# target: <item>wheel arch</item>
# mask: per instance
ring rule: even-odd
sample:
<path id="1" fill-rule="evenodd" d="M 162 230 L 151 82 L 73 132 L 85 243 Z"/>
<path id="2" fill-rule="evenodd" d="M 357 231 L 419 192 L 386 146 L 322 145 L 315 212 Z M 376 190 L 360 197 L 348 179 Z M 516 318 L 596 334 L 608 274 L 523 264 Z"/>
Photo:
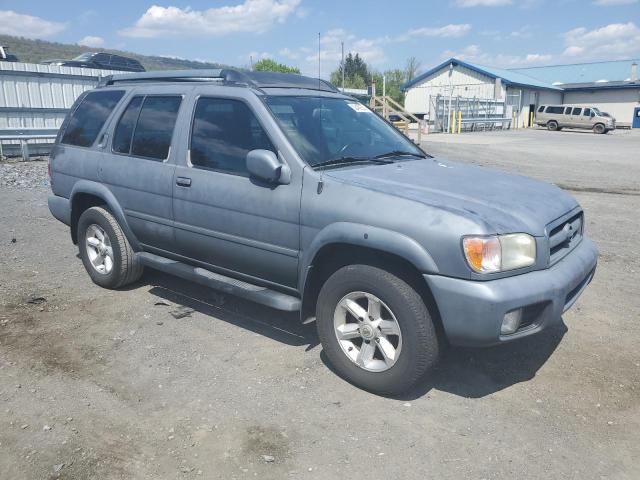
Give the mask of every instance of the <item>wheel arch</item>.
<path id="1" fill-rule="evenodd" d="M 387 270 L 406 281 L 420 294 L 432 315 L 437 329 L 442 333 L 442 324 L 436 301 L 422 273 L 438 273 L 437 266 L 427 251 L 416 242 L 408 237 L 394 232 L 383 233 L 381 229 L 366 227 L 365 229 L 369 234 L 366 239 L 362 231 L 355 235 L 319 242 L 319 246 L 313 250 L 313 254 L 309 254 L 303 268 L 300 287 L 302 298 L 301 317 L 305 319 L 314 315 L 319 292 L 326 279 L 338 269 L 349 264 L 364 264 L 378 267 Z"/>
<path id="2" fill-rule="evenodd" d="M 85 180 L 81 180 L 75 184 L 70 196 L 71 211 L 70 222 L 71 235 L 74 244 L 77 244 L 77 227 L 78 221 L 82 213 L 87 209 L 96 206 L 104 206 L 111 212 L 118 222 L 132 247 L 136 251 L 140 250 L 139 245 L 129 226 L 122 208 L 113 194 L 108 188 L 101 184 Z"/>

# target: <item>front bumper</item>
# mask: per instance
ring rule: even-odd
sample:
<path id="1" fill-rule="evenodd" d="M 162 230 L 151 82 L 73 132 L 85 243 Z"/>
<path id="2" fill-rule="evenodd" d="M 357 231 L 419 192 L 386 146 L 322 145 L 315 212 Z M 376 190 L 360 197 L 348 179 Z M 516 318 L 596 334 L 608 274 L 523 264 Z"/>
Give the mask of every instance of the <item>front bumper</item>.
<path id="1" fill-rule="evenodd" d="M 502 343 L 533 334 L 560 320 L 562 313 L 570 308 L 593 278 L 597 262 L 598 251 L 594 243 L 586 237 L 574 250 L 558 263 L 547 269 L 489 281 L 474 281 L 427 274 L 424 277 L 431 290 L 437 304 L 447 338 L 453 345 L 476 346 L 488 346 Z M 501 335 L 500 330 L 504 315 L 508 312 L 525 306 L 526 325 L 510 335 Z"/>

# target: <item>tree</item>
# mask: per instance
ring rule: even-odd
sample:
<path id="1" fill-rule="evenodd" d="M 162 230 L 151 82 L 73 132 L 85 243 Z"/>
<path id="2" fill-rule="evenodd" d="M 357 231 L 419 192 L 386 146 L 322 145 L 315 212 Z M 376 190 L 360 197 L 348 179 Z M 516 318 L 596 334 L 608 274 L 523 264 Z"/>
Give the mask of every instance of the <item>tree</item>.
<path id="1" fill-rule="evenodd" d="M 417 75 L 418 71 L 420 70 L 421 64 L 416 58 L 412 56 L 407 60 L 405 68 L 405 75 L 406 81 L 410 81 L 414 79 Z"/>
<path id="2" fill-rule="evenodd" d="M 292 67 L 275 61 L 271 59 L 265 58 L 255 63 L 253 67 L 253 71 L 267 71 L 285 73 L 289 73 L 300 74 L 300 70 L 296 67 Z"/>
<path id="3" fill-rule="evenodd" d="M 371 82 L 371 74 L 365 61 L 360 57 L 358 53 L 354 54 L 350 53 L 345 57 L 344 68 L 345 88 L 352 88 L 365 89 Z M 336 70 L 330 75 L 330 81 L 335 85 L 341 87 L 342 85 L 342 72 L 343 66 L 341 63 Z"/>

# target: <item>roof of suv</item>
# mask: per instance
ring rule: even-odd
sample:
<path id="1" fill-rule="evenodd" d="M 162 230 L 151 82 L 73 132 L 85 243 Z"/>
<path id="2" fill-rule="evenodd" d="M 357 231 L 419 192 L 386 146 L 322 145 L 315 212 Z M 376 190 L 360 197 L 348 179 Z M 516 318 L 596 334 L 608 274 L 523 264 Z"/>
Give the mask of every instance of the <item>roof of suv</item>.
<path id="1" fill-rule="evenodd" d="M 185 70 L 161 71 L 138 73 L 130 73 L 106 76 L 101 81 L 99 86 L 107 86 L 115 84 L 181 82 L 214 82 L 232 86 L 245 86 L 260 90 L 264 89 L 279 88 L 309 90 L 336 93 L 340 93 L 334 86 L 324 80 L 299 75 L 274 72 L 248 72 L 230 69 L 203 69 L 199 70 Z"/>

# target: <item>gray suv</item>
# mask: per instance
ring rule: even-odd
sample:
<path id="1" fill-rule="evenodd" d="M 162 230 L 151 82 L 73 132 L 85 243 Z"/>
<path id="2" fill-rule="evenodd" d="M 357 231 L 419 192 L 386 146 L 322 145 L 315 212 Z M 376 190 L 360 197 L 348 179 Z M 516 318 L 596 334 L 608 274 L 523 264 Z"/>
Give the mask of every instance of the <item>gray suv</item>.
<path id="1" fill-rule="evenodd" d="M 443 344 L 486 346 L 504 343 L 537 333 L 553 323 L 575 302 L 594 276 L 598 250 L 585 235 L 583 211 L 573 197 L 552 185 L 476 166 L 469 166 L 430 157 L 370 109 L 323 81 L 296 75 L 226 70 L 129 74 L 107 77 L 98 88 L 81 95 L 62 126 L 50 158 L 51 181 L 50 212 L 69 227 L 88 274 L 97 285 L 114 289 L 138 280 L 147 266 L 283 311 L 299 311 L 303 319 L 315 315 L 319 337 L 330 363 L 341 376 L 364 389 L 383 394 L 401 393 L 424 377 L 437 360 Z"/>

